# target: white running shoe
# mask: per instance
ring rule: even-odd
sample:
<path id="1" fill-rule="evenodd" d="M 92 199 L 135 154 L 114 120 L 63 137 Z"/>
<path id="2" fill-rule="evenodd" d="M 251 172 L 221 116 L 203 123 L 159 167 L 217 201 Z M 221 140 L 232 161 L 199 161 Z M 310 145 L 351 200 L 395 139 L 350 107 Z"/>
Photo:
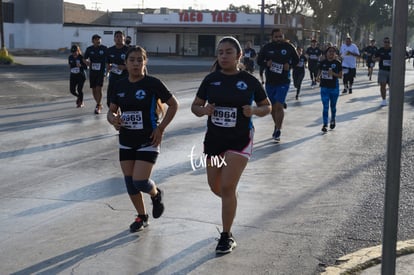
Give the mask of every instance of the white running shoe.
<path id="1" fill-rule="evenodd" d="M 386 99 L 383 99 L 381 103 L 381 106 L 387 106 L 387 102 Z"/>

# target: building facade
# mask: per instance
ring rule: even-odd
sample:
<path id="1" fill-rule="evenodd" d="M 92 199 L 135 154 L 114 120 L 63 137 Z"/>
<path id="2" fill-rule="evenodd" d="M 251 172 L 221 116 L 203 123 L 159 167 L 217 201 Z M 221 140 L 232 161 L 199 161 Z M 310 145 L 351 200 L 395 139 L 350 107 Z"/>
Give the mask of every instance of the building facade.
<path id="1" fill-rule="evenodd" d="M 199 56 L 214 56 L 216 44 L 221 37 L 229 35 L 237 37 L 243 45 L 248 40 L 253 42 L 254 47 L 258 49 L 262 42 L 266 42 L 272 28 L 282 28 L 290 41 L 296 44 L 303 45 L 312 37 L 318 36 L 318 32 L 305 27 L 308 19 L 301 15 L 265 14 L 262 22 L 262 15 L 255 13 L 250 14 L 225 11 L 170 10 L 167 8 L 139 10 L 125 9 L 121 12 L 107 12 L 88 10 L 82 5 L 68 3 L 61 0 L 4 0 L 3 9 L 8 19 L 4 21 L 5 45 L 10 50 L 19 49 L 64 50 L 77 43 L 83 50 L 91 44 L 91 38 L 94 33 L 99 34 L 102 38 L 102 44 L 109 46 L 113 45 L 113 35 L 116 30 L 120 30 L 133 38 L 133 43 L 143 46 L 149 53 L 162 55 Z"/>

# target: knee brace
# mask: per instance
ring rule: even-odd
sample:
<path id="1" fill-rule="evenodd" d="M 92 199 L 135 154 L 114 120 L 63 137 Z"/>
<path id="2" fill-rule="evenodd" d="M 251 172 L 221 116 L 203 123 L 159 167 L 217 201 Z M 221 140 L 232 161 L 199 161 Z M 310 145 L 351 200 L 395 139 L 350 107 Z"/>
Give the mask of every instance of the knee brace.
<path id="1" fill-rule="evenodd" d="M 155 185 L 155 184 L 151 179 L 147 179 L 145 180 L 134 180 L 133 183 L 134 187 L 139 191 L 146 193 L 148 193 L 152 190 Z"/>
<path id="2" fill-rule="evenodd" d="M 128 194 L 131 195 L 137 195 L 139 192 L 139 190 L 134 186 L 132 176 L 125 176 L 124 178 Z"/>

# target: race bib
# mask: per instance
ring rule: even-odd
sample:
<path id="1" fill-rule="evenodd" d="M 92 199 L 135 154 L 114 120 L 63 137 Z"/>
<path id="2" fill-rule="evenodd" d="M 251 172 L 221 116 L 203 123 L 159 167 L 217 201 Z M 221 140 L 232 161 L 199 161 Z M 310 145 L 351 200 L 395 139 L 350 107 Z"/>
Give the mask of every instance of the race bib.
<path id="1" fill-rule="evenodd" d="M 391 66 L 391 60 L 383 60 L 383 66 L 388 66 L 386 67 Z"/>
<path id="2" fill-rule="evenodd" d="M 214 125 L 221 127 L 234 127 L 236 126 L 237 118 L 237 108 L 229 107 L 218 107 L 216 106 L 214 110 L 212 117 L 211 115 L 211 120 Z"/>
<path id="3" fill-rule="evenodd" d="M 251 54 L 249 53 L 245 53 L 245 55 L 243 55 L 247 58 L 250 58 L 251 56 Z"/>
<path id="4" fill-rule="evenodd" d="M 309 58 L 313 60 L 317 60 L 318 58 L 318 56 L 316 55 L 310 55 Z"/>
<path id="5" fill-rule="evenodd" d="M 283 64 L 277 63 L 272 62 L 270 69 L 270 71 L 275 73 L 282 74 L 283 70 Z"/>
<path id="6" fill-rule="evenodd" d="M 115 74 L 120 75 L 122 74 L 123 70 L 119 69 L 117 64 L 112 64 L 111 68 L 111 72 Z"/>
<path id="7" fill-rule="evenodd" d="M 304 67 L 304 62 L 302 61 L 300 61 L 297 66 L 300 67 Z"/>
<path id="8" fill-rule="evenodd" d="M 93 63 L 91 64 L 92 66 L 91 65 L 92 70 L 99 70 L 97 71 L 101 70 L 101 63 Z"/>
<path id="9" fill-rule="evenodd" d="M 321 78 L 324 79 L 334 79 L 332 78 L 334 77 L 329 75 L 329 71 L 325 70 L 322 70 L 321 73 Z"/>
<path id="10" fill-rule="evenodd" d="M 128 129 L 136 130 L 140 130 L 143 129 L 143 124 L 142 111 L 130 111 L 122 113 L 121 117 L 122 121 L 122 126 Z"/>
<path id="11" fill-rule="evenodd" d="M 343 74 L 348 74 L 349 73 L 349 69 L 347 68 L 343 68 Z"/>
<path id="12" fill-rule="evenodd" d="M 75 67 L 71 68 L 70 72 L 71 70 L 71 73 L 76 74 L 80 73 L 80 68 L 78 67 Z"/>

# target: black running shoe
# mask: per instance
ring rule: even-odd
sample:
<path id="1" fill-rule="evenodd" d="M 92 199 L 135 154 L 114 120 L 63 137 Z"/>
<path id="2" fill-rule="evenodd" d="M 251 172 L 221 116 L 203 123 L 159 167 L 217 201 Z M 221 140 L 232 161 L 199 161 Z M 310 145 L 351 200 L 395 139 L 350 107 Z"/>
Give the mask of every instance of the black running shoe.
<path id="1" fill-rule="evenodd" d="M 272 135 L 273 139 L 277 142 L 281 141 L 280 140 L 281 132 L 280 130 L 275 128 L 275 129 Z"/>
<path id="2" fill-rule="evenodd" d="M 331 120 L 330 125 L 330 129 L 334 129 L 336 127 L 336 123 L 335 120 Z"/>
<path id="3" fill-rule="evenodd" d="M 329 131 L 327 130 L 327 126 L 328 125 L 324 124 L 321 130 L 321 131 L 325 133 L 325 132 Z"/>
<path id="4" fill-rule="evenodd" d="M 237 244 L 233 237 L 231 233 L 223 232 L 222 231 L 218 244 L 216 248 L 216 253 L 219 254 L 226 254 L 232 252 L 232 251 L 237 245 Z"/>
<path id="5" fill-rule="evenodd" d="M 352 94 L 352 88 L 349 89 L 349 94 Z"/>
<path id="6" fill-rule="evenodd" d="M 130 232 L 132 233 L 137 232 L 142 230 L 149 225 L 148 220 L 148 215 L 146 214 L 144 215 L 138 215 L 135 220 L 130 226 Z"/>
<path id="7" fill-rule="evenodd" d="M 151 198 L 153 204 L 153 208 L 152 213 L 154 218 L 159 218 L 163 213 L 164 209 L 164 205 L 162 201 L 163 191 L 158 188 L 157 187 L 158 194 Z"/>
<path id="8" fill-rule="evenodd" d="M 285 103 L 283 103 L 283 108 L 286 109 L 287 109 L 287 104 Z"/>
<path id="9" fill-rule="evenodd" d="M 343 89 L 342 93 L 345 94 L 347 93 L 347 89 Z"/>

